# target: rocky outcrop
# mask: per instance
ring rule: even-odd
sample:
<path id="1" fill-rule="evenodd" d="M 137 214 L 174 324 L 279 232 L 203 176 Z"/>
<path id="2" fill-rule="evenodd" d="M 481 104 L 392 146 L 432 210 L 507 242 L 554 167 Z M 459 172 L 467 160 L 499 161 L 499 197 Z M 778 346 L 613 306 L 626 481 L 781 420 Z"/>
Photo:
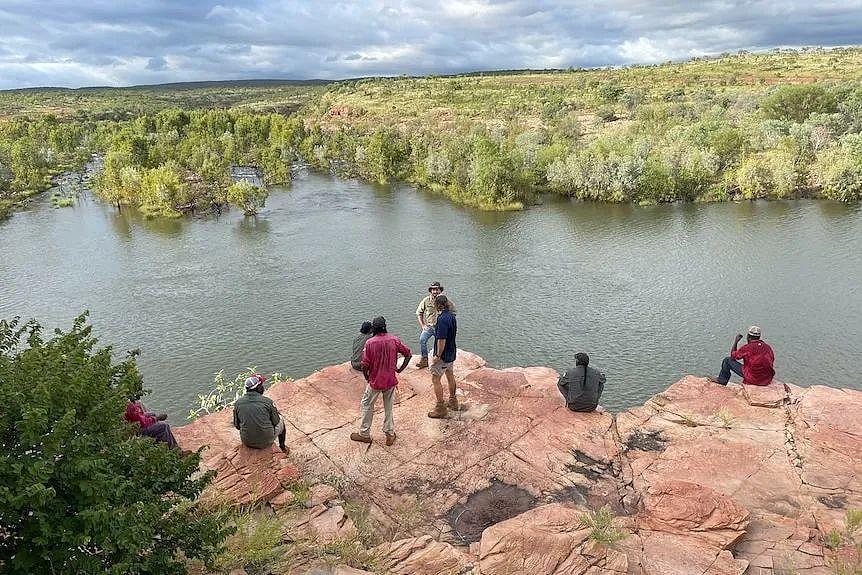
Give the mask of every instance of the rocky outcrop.
<path id="1" fill-rule="evenodd" d="M 358 405 L 366 382 L 346 364 L 328 367 L 304 379 L 278 383 L 268 391 L 286 420 L 291 455 L 241 448 L 228 411 L 217 413 L 174 431 L 179 443 L 189 450 L 206 444 L 201 466 L 219 472 L 207 495 L 243 503 L 260 499 L 279 509 L 297 506 L 291 485 L 299 477 L 311 486 L 291 533 L 327 541 L 356 538 L 360 529 L 375 529 L 386 542 L 372 549 L 388 573 L 483 573 L 697 575 L 797 573 L 801 575 L 830 574 L 824 539 L 833 529 L 843 530 L 846 511 L 862 505 L 862 392 L 817 386 L 802 388 L 778 383 L 762 388 L 711 385 L 705 378 L 685 377 L 641 406 L 617 415 L 571 413 L 563 405 L 556 388 L 557 372 L 543 367 L 489 369 L 480 357 L 461 351 L 455 368 L 463 410 L 437 421 L 425 416 L 434 403 L 428 372 L 411 368 L 400 375 L 395 410 L 397 443 L 386 448 L 381 431 L 382 413 L 376 416 L 371 446 L 348 440 L 358 424 Z M 590 521 L 602 507 L 614 517 L 612 528 L 623 537 L 615 542 Z M 361 526 L 351 517 L 348 508 L 363 509 Z"/>

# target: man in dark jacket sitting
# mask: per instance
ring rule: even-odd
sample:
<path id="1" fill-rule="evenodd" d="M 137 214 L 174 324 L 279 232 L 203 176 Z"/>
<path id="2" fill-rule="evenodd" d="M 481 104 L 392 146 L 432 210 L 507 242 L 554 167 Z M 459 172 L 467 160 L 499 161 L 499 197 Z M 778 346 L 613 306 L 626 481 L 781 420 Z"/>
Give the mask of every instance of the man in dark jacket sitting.
<path id="1" fill-rule="evenodd" d="M 245 380 L 246 393 L 235 402 L 233 416 L 233 426 L 239 430 L 242 443 L 248 447 L 260 449 L 269 448 L 277 436 L 280 449 L 285 453 L 290 452 L 286 445 L 286 431 L 284 423 L 272 400 L 263 394 L 266 377 L 257 374 L 253 374 Z"/>
<path id="2" fill-rule="evenodd" d="M 558 387 L 566 402 L 568 409 L 578 412 L 591 412 L 596 410 L 603 390 L 606 379 L 605 375 L 593 367 L 589 367 L 589 356 L 585 353 L 579 353 L 575 355 L 577 366 L 566 371 L 558 380 Z"/>

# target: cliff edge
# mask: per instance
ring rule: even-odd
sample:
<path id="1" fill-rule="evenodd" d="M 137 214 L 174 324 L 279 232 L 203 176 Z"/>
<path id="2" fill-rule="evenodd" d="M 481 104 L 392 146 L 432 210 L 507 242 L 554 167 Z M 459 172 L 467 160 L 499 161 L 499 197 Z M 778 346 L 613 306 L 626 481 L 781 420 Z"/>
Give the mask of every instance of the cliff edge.
<path id="1" fill-rule="evenodd" d="M 278 382 L 267 391 L 286 420 L 290 453 L 242 448 L 228 409 L 174 430 L 185 450 L 207 445 L 200 464 L 219 473 L 206 495 L 239 504 L 265 502 L 287 518 L 285 538 L 312 537 L 323 543 L 355 538 L 359 529 L 374 529 L 382 542 L 372 549 L 385 572 L 416 575 L 453 573 L 514 574 L 766 575 L 771 574 L 827 575 L 834 571 L 827 565 L 832 551 L 824 545 L 833 531 L 844 532 L 846 511 L 862 507 L 862 392 L 816 385 L 805 389 L 776 382 L 766 388 L 714 385 L 699 377 L 685 377 L 642 405 L 619 414 L 569 412 L 556 389 L 557 371 L 543 367 L 491 369 L 477 356 L 461 350 L 455 366 L 463 410 L 439 421 L 425 417 L 435 402 L 428 372 L 411 368 L 401 374 L 394 414 L 398 439 L 392 447 L 384 446 L 381 413 L 375 414 L 371 446 L 348 440 L 357 427 L 364 379 L 346 363 L 328 367 L 298 381 Z M 326 571 L 310 564 L 296 573 L 363 573 L 357 570 Z M 294 505 L 297 481 L 309 488 L 303 505 Z"/>

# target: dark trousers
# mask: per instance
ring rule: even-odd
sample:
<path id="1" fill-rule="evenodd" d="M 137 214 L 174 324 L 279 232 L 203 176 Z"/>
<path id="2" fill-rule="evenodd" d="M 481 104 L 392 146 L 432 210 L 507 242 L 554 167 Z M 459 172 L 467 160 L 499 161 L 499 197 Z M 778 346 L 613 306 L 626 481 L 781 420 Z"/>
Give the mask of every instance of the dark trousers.
<path id="1" fill-rule="evenodd" d="M 165 443 L 172 449 L 177 447 L 177 443 L 170 427 L 165 421 L 158 421 L 151 425 L 140 429 L 138 434 L 152 438 L 157 441 Z"/>
<path id="2" fill-rule="evenodd" d="M 722 362 L 720 374 L 717 378 L 718 383 L 725 385 L 727 384 L 731 376 L 731 372 L 743 377 L 743 367 L 742 363 L 727 356 Z"/>

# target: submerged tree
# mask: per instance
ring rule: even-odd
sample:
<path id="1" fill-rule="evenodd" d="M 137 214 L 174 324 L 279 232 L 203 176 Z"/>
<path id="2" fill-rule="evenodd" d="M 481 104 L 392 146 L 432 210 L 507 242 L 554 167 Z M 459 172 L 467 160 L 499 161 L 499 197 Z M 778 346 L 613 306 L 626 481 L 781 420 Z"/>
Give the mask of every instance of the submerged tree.
<path id="1" fill-rule="evenodd" d="M 243 210 L 245 215 L 255 215 L 259 208 L 264 206 L 268 193 L 266 189 L 256 186 L 245 180 L 240 180 L 229 187 L 227 193 L 227 199 L 229 203 Z"/>
<path id="2" fill-rule="evenodd" d="M 110 348 L 94 350 L 97 342 L 82 314 L 67 333 L 57 330 L 54 337 L 45 341 L 41 326 L 34 321 L 20 325 L 18 320 L 0 321 L 0 566 L 5 574 L 53 573 L 58 574 L 185 574 L 184 558 L 196 558 L 208 562 L 214 558 L 228 532 L 221 513 L 204 512 L 193 502 L 211 479 L 211 474 L 197 475 L 199 455 L 181 456 L 178 451 L 138 435 L 122 418 L 127 398 L 141 392 L 141 378 L 136 368 L 134 351 L 124 362 L 113 363 Z"/>

